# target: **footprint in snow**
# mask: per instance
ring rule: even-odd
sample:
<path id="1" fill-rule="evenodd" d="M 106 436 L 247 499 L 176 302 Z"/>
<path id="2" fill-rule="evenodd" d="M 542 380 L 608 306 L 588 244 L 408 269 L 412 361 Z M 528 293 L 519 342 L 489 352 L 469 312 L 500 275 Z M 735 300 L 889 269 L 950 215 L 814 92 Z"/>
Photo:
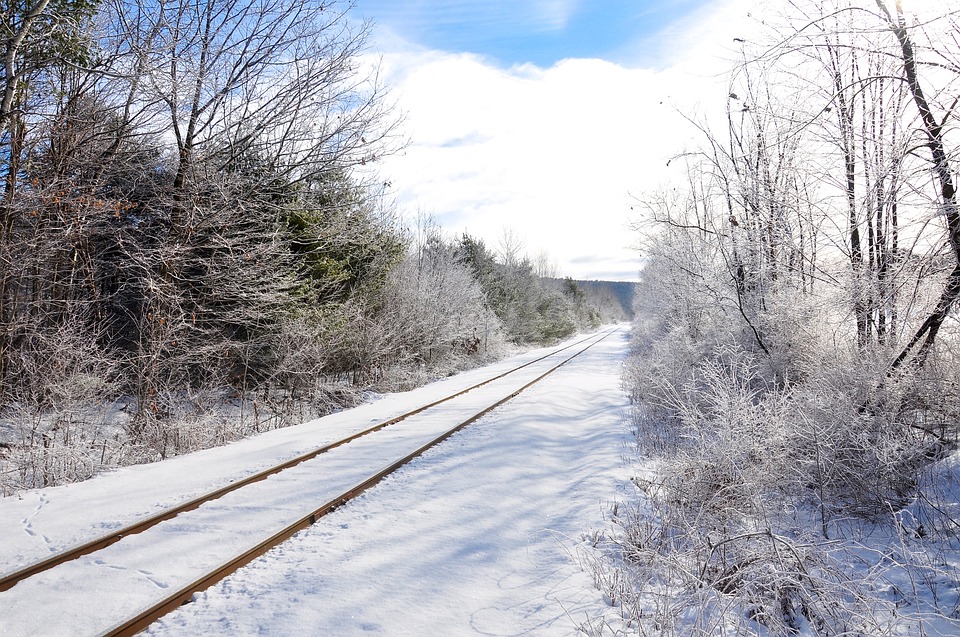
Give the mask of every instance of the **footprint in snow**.
<path id="1" fill-rule="evenodd" d="M 136 572 L 141 575 L 149 582 L 158 588 L 165 589 L 169 587 L 169 584 L 161 581 L 155 578 L 151 572 L 143 570 L 137 570 Z"/>

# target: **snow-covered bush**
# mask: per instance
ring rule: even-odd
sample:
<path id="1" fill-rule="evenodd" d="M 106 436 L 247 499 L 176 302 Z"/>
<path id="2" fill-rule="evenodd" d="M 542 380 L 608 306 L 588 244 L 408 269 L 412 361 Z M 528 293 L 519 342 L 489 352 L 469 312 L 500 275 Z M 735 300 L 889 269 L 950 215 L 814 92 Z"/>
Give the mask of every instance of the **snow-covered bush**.
<path id="1" fill-rule="evenodd" d="M 428 220 L 422 220 L 405 257 L 390 273 L 381 292 L 373 301 L 374 310 L 366 334 L 370 341 L 364 348 L 379 357 L 368 369 L 369 379 L 381 389 L 407 389 L 429 380 L 499 357 L 504 352 L 505 342 L 501 322 L 491 309 L 481 286 L 455 244 L 443 237 L 439 227 Z"/>
<path id="2" fill-rule="evenodd" d="M 782 16 L 767 11 L 755 37 L 739 39 L 742 62 L 731 75 L 724 121 L 703 123 L 691 120 L 703 136 L 702 146 L 674 158 L 685 167 L 684 186 L 644 196 L 637 224 L 645 265 L 637 302 L 632 354 L 623 378 L 634 401 L 639 466 L 634 500 L 617 506 L 612 528 L 596 541 L 610 559 L 593 561 L 596 583 L 619 610 L 623 626 L 586 627 L 591 634 L 696 635 L 960 635 L 960 492 L 957 486 L 960 430 L 960 371 L 955 318 L 960 297 L 960 220 L 956 185 L 957 139 L 948 127 L 960 74 L 935 62 L 958 56 L 954 3 L 905 10 L 900 2 L 844 0 L 836 2 L 791 2 Z"/>
<path id="3" fill-rule="evenodd" d="M 699 293 L 675 296 L 671 307 L 658 284 L 641 287 L 632 356 L 624 371 L 624 383 L 633 396 L 637 446 L 647 470 L 635 479 L 636 502 L 618 505 L 613 527 L 602 543 L 609 560 L 592 563 L 597 584 L 617 605 L 623 618 L 640 634 L 675 635 L 704 634 L 834 635 L 839 634 L 891 635 L 931 623 L 956 630 L 949 600 L 956 600 L 958 555 L 950 555 L 960 527 L 948 523 L 957 500 L 952 494 L 923 503 L 922 484 L 929 484 L 929 467 L 954 447 L 957 433 L 952 377 L 946 355 L 934 359 L 924 369 L 877 375 L 885 349 L 835 348 L 830 315 L 803 313 L 804 336 L 764 329 L 766 352 L 733 322 L 720 304 L 691 313 Z M 926 581 L 931 594 L 914 592 L 911 602 L 899 597 L 903 581 Z M 939 520 L 936 534 L 920 521 L 925 515 Z M 769 362 L 773 351 L 789 353 L 776 364 Z M 697 325 L 679 320 L 694 315 Z M 903 605 L 914 608 L 906 619 Z M 683 282 L 674 270 L 673 284 Z"/>

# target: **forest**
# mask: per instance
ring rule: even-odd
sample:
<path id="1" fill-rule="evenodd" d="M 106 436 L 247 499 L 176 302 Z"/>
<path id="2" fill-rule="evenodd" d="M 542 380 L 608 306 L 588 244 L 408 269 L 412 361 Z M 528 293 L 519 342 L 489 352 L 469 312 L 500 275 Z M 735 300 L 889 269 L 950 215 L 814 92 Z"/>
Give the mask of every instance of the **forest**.
<path id="1" fill-rule="evenodd" d="M 957 199 L 960 6 L 955 3 L 911 3 L 889 0 L 800 1 L 764 4 L 750 30 L 730 44 L 736 55 L 722 118 L 687 117 L 700 142 L 672 160 L 682 166 L 683 182 L 639 198 L 636 229 L 645 262 L 626 382 L 632 393 L 638 453 L 648 461 L 634 479 L 635 498 L 614 509 L 609 562 L 595 576 L 627 623 L 626 633 L 649 635 L 950 635 L 958 632 L 957 538 L 960 525 L 955 455 L 960 427 L 960 368 L 957 309 L 960 286 L 960 212 Z M 592 635 L 613 634 L 599 624 Z"/>
<path id="2" fill-rule="evenodd" d="M 0 494 L 85 479 L 108 467 L 146 462 L 218 444 L 355 404 L 370 392 L 402 389 L 499 357 L 516 346 L 549 342 L 625 315 L 610 291 L 586 289 L 523 254 L 523 242 L 507 231 L 497 247 L 471 236 L 449 237 L 427 216 L 405 220 L 391 203 L 388 183 L 375 170 L 378 159 L 403 149 L 398 114 L 365 49 L 370 27 L 349 18 L 350 3 L 225 0 L 191 3 L 163 0 L 28 0 L 4 5 L 0 124 Z"/>

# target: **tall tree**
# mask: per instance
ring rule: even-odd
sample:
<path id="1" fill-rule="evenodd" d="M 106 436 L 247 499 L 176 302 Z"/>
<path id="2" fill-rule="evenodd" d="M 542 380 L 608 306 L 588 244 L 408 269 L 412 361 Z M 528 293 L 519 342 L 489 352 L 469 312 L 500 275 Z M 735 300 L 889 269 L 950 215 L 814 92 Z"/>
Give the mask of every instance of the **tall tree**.
<path id="1" fill-rule="evenodd" d="M 960 294 L 960 216 L 950 157 L 946 147 L 945 126 L 954 106 L 939 115 L 934 111 L 921 82 L 917 52 L 900 0 L 896 0 L 895 11 L 891 11 L 884 0 L 875 0 L 886 22 L 888 28 L 898 42 L 905 81 L 918 112 L 923 133 L 926 138 L 935 177 L 939 186 L 938 195 L 940 211 L 946 222 L 947 239 L 955 264 L 948 276 L 935 307 L 904 347 L 892 364 L 893 370 L 911 359 L 918 367 L 923 365 L 940 329 Z"/>
<path id="2" fill-rule="evenodd" d="M 91 57 L 92 46 L 88 33 L 89 21 L 97 5 L 94 0 L 12 0 L 0 6 L 0 53 L 3 61 L 0 70 L 0 169 L 3 173 L 3 196 L 0 202 L 0 328 L 0 388 L 4 385 L 10 370 L 11 349 L 17 337 L 15 327 L 20 291 L 17 282 L 15 227 L 19 216 L 36 208 L 30 205 L 20 206 L 18 201 L 26 156 L 30 151 L 29 144 L 31 128 L 38 125 L 57 98 L 50 81 L 43 80 L 66 66 L 84 65 Z"/>

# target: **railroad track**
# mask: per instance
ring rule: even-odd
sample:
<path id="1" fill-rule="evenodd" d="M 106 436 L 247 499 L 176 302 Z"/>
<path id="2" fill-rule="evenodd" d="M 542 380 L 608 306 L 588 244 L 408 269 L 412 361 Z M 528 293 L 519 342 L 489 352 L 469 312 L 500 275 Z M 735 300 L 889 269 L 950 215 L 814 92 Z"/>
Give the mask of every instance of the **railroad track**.
<path id="1" fill-rule="evenodd" d="M 82 594 L 83 584 L 70 583 L 119 571 L 140 573 L 147 582 L 165 593 L 156 603 L 134 615 L 121 598 L 114 609 L 106 609 L 105 617 L 130 617 L 120 622 L 72 626 L 62 634 L 132 635 L 238 569 L 378 483 L 383 478 L 532 386 L 613 333 L 616 328 L 575 342 L 461 390 L 340 439 L 124 527 L 88 541 L 0 577 L 0 608 L 33 605 L 44 590 L 70 590 L 70 596 Z M 198 547 L 190 550 L 207 553 L 195 565 L 200 575 L 170 593 L 162 574 L 155 575 L 157 559 L 179 574 L 184 553 L 180 545 L 192 543 Z M 241 529 L 244 510 L 267 507 L 277 510 L 278 530 Z M 482 405 L 464 397 L 485 386 L 498 391 L 497 398 Z M 145 553 L 156 555 L 152 567 L 126 566 L 126 559 Z M 202 541 L 217 536 L 217 550 L 211 551 Z M 157 549 L 169 540 L 175 548 Z M 0 612 L 0 633 L 4 633 L 4 621 Z M 133 590 L 130 598 L 142 599 Z M 433 409 L 447 403 L 445 410 Z"/>

